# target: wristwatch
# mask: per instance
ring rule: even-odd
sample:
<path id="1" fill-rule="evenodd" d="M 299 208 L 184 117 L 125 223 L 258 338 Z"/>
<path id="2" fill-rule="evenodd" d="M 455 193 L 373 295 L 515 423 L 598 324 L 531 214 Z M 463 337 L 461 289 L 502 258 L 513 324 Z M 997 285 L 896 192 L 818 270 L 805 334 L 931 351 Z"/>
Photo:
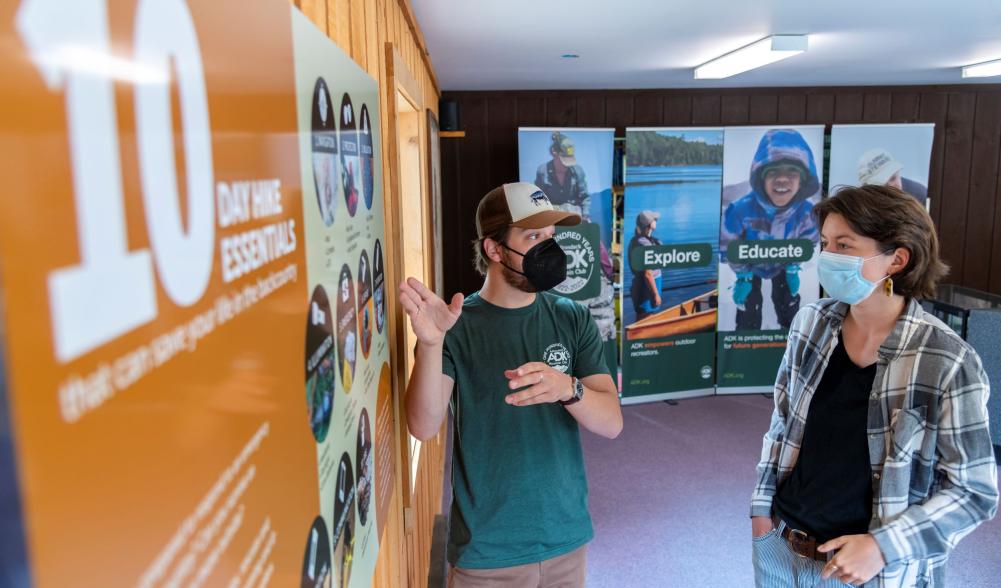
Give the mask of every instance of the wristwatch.
<path id="1" fill-rule="evenodd" d="M 572 379 L 572 384 L 573 394 L 570 399 L 563 401 L 562 399 L 559 403 L 565 406 L 573 404 L 580 401 L 584 393 L 584 386 L 578 378 L 574 377 Z"/>

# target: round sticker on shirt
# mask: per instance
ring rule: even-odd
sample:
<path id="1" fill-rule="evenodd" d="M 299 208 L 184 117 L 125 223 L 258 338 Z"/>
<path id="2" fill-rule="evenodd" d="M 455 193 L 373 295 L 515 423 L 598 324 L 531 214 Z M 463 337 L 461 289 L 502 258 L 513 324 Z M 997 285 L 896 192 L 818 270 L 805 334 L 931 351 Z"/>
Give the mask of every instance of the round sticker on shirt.
<path id="1" fill-rule="evenodd" d="M 544 362 L 551 367 L 563 373 L 568 373 L 570 366 L 570 354 L 568 349 L 561 343 L 555 343 L 548 346 L 544 353 Z"/>

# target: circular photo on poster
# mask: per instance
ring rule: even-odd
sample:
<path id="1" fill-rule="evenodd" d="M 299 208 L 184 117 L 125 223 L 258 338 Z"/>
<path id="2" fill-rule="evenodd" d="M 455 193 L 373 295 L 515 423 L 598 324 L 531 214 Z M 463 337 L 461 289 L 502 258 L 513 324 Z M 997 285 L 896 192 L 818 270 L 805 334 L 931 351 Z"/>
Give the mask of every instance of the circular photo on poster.
<path id="1" fill-rule="evenodd" d="M 362 175 L 362 188 L 365 204 L 367 209 L 371 209 L 373 204 L 375 188 L 374 183 L 374 169 L 375 163 L 373 141 L 373 137 L 370 117 L 367 105 L 363 104 L 361 108 L 361 126 L 359 135 L 360 139 L 360 158 Z"/>
<path id="2" fill-rule="evenodd" d="M 333 564 L 336 570 L 337 586 L 344 588 L 349 584 L 352 565 L 355 536 L 355 514 L 356 491 L 354 483 L 351 459 L 346 451 L 342 456 L 338 469 L 335 493 L 334 518 L 335 523 L 333 559 Z"/>
<path id="3" fill-rule="evenodd" d="M 339 362 L 342 386 L 346 394 L 350 392 L 353 384 L 357 355 L 357 313 L 355 303 L 355 292 L 349 265 L 343 264 L 338 282 L 337 301 L 337 349 L 339 353 Z"/>
<path id="4" fill-rule="evenodd" d="M 373 291 L 375 322 L 377 331 L 381 334 L 384 328 L 386 315 L 385 306 L 385 275 L 383 261 L 383 256 L 381 242 L 376 239 L 373 252 Z"/>
<path id="5" fill-rule="evenodd" d="M 367 524 L 373 488 L 374 456 L 372 445 L 371 425 L 367 409 L 363 408 L 359 419 L 356 450 L 357 506 L 360 523 L 363 527 Z"/>
<path id="6" fill-rule="evenodd" d="M 368 255 L 366 251 L 362 250 L 359 262 L 357 278 L 358 310 L 359 314 L 359 332 L 362 354 L 367 360 L 371 348 L 374 318 L 374 306 L 372 296 L 372 272 Z"/>
<path id="7" fill-rule="evenodd" d="M 303 564 L 301 583 L 301 588 L 330 588 L 332 579 L 329 536 L 327 527 L 322 517 L 317 516 L 308 535 Z"/>
<path id="8" fill-rule="evenodd" d="M 309 304 L 306 332 L 305 357 L 305 377 L 307 412 L 310 426 L 315 440 L 320 444 L 327 438 L 333 405 L 336 374 L 336 364 L 333 331 L 333 317 L 329 300 L 326 291 L 321 285 L 316 285 Z"/>
<path id="9" fill-rule="evenodd" d="M 335 217 L 338 171 L 338 146 L 336 122 L 336 112 L 333 107 L 328 87 L 324 79 L 320 77 L 316 81 L 314 88 L 312 106 L 312 161 L 313 175 L 320 215 L 326 227 L 332 225 Z"/>
<path id="10" fill-rule="evenodd" d="M 360 182 L 359 142 L 356 122 L 350 97 L 346 92 L 341 102 L 339 145 L 341 161 L 341 180 L 344 197 L 349 214 L 353 217 L 357 210 L 359 198 Z"/>

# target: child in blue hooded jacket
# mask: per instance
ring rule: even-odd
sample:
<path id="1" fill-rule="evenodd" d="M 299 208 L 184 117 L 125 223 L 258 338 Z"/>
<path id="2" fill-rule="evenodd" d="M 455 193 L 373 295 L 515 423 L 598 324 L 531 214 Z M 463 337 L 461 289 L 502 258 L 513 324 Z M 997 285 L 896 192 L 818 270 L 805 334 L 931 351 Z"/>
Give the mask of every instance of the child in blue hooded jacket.
<path id="1" fill-rule="evenodd" d="M 721 227 L 721 245 L 724 255 L 730 242 L 737 240 L 775 240 L 806 239 L 815 244 L 819 242 L 819 235 L 812 213 L 813 204 L 808 199 L 819 192 L 820 182 L 812 152 L 800 133 L 789 129 L 774 129 L 765 133 L 759 144 L 751 166 L 749 181 L 752 191 L 728 205 L 724 212 Z M 779 324 L 786 330 L 800 306 L 798 264 L 764 264 L 742 265 L 729 263 L 738 278 L 733 288 L 733 300 L 737 307 L 736 330 L 756 330 L 761 328 L 763 299 L 761 291 L 762 280 L 771 280 L 771 297 Z"/>

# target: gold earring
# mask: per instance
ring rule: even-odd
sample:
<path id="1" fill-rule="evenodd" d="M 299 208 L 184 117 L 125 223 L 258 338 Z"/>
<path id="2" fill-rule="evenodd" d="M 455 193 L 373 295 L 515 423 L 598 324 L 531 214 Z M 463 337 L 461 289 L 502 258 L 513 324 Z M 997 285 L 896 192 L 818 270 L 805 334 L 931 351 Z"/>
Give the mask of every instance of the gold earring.
<path id="1" fill-rule="evenodd" d="M 887 297 L 892 297 L 893 293 L 893 282 L 892 278 L 888 277 L 885 282 L 884 290 Z"/>

